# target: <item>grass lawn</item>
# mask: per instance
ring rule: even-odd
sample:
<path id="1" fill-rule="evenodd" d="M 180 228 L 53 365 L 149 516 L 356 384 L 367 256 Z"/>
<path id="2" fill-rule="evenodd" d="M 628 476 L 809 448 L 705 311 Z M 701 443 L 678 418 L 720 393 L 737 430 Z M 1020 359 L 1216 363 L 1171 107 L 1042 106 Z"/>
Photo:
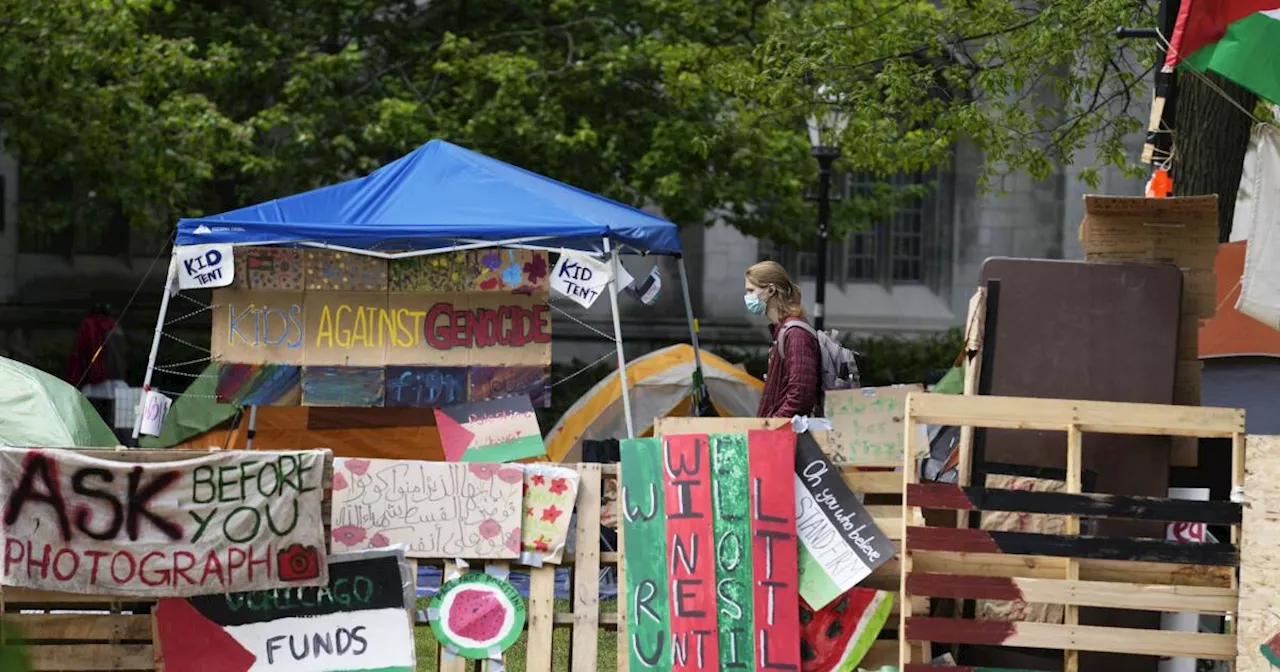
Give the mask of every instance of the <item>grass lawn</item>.
<path id="1" fill-rule="evenodd" d="M 435 672 L 438 668 L 437 654 L 438 644 L 433 632 L 429 626 L 420 626 L 415 629 L 418 672 Z M 570 672 L 570 644 L 572 629 L 568 625 L 554 628 L 553 641 L 553 661 L 552 670 L 556 672 Z M 598 634 L 599 652 L 596 669 L 602 672 L 615 672 L 617 668 L 616 644 L 618 635 L 612 630 L 600 630 Z M 507 669 L 517 672 L 525 670 L 526 663 L 525 654 L 528 634 L 526 630 L 506 653 L 505 660 Z M 556 599 L 555 604 L 555 613 L 571 613 L 570 600 Z M 601 612 L 609 612 L 617 609 L 616 601 L 610 600 L 600 602 Z M 421 598 L 418 602 L 418 609 L 425 609 L 427 600 Z"/>

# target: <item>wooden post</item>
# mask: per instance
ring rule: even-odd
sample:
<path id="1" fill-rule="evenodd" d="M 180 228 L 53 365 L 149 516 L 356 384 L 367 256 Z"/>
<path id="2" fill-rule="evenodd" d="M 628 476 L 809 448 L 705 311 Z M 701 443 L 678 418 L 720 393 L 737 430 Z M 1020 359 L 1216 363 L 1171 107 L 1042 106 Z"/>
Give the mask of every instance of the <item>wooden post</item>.
<path id="1" fill-rule="evenodd" d="M 618 542 L 616 571 L 618 592 L 617 605 L 617 617 L 618 621 L 616 649 L 617 655 L 617 672 L 629 672 L 628 597 L 626 585 L 625 550 L 626 546 L 622 516 L 622 471 L 619 463 L 616 473 L 618 497 L 614 504 L 618 509 L 617 515 L 613 518 L 618 521 L 617 528 L 617 536 Z"/>
<path id="2" fill-rule="evenodd" d="M 598 665 L 598 634 L 600 618 L 599 602 L 601 469 L 599 464 L 581 464 L 579 468 L 580 480 L 577 503 L 576 552 L 573 574 L 574 584 L 572 648 L 571 670 L 595 670 Z"/>
<path id="3" fill-rule="evenodd" d="M 1069 494 L 1080 494 L 1082 490 L 1082 436 L 1079 426 L 1073 423 L 1067 429 L 1066 489 Z M 1079 651 L 1071 649 L 1064 650 L 1064 672 L 1079 672 Z M 1064 605 L 1064 625 L 1075 626 L 1079 624 L 1078 605 Z M 1066 579 L 1070 581 L 1079 581 L 1079 560 L 1075 558 L 1068 558 L 1066 564 Z M 1078 516 L 1071 515 L 1065 518 L 1065 535 L 1080 535 L 1080 520 Z"/>

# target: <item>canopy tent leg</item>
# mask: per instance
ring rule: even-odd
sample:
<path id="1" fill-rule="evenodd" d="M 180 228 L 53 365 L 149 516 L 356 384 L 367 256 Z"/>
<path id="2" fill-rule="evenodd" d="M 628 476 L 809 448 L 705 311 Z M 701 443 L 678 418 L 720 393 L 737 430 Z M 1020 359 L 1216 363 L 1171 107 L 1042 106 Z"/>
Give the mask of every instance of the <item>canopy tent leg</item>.
<path id="1" fill-rule="evenodd" d="M 258 410 L 258 405 L 254 405 L 250 407 L 250 412 L 248 422 L 248 426 L 246 434 L 246 450 L 252 450 L 256 431 L 256 422 Z"/>
<path id="2" fill-rule="evenodd" d="M 623 407 L 628 438 L 635 438 L 634 424 L 632 416 L 631 403 L 621 329 L 618 299 L 618 292 L 619 260 L 617 250 L 611 248 L 610 240 L 606 237 L 603 242 L 604 249 L 610 256 L 614 278 L 611 282 L 609 294 L 612 316 L 617 357 L 621 386 Z"/>
<path id="3" fill-rule="evenodd" d="M 162 333 L 172 292 L 171 291 L 175 284 L 178 267 L 176 256 L 171 256 L 154 333 L 143 382 L 144 397 L 135 409 L 135 417 L 140 419 L 143 401 L 145 403 L 145 392 L 150 390 Z M 141 421 L 135 420 L 132 437 L 136 443 L 140 435 Z"/>
<path id="4" fill-rule="evenodd" d="M 702 373 L 702 365 L 700 353 L 698 330 L 693 311 L 689 284 L 686 267 L 683 255 L 679 255 L 677 259 L 680 279 L 687 320 L 691 338 L 691 344 L 694 350 L 695 373 Z"/>

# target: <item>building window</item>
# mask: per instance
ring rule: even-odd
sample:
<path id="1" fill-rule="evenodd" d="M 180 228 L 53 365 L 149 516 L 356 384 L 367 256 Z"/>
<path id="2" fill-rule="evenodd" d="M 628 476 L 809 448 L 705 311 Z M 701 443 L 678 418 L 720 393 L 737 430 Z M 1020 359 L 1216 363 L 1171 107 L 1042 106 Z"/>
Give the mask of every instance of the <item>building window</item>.
<path id="1" fill-rule="evenodd" d="M 941 175 L 937 173 L 894 176 L 888 183 L 896 189 L 925 185 L 929 188 L 923 196 L 911 198 L 900 204 L 892 214 L 865 229 L 851 233 L 842 240 L 833 238 L 829 243 L 828 281 L 840 284 L 857 283 L 876 283 L 887 287 L 895 285 L 926 284 L 936 291 L 943 274 L 948 211 L 944 205 L 945 194 L 939 185 Z M 816 277 L 816 252 L 792 250 L 762 241 L 760 253 L 762 259 L 774 259 L 790 268 L 798 278 L 811 280 Z M 845 194 L 869 196 L 880 182 L 864 173 L 845 176 Z"/>

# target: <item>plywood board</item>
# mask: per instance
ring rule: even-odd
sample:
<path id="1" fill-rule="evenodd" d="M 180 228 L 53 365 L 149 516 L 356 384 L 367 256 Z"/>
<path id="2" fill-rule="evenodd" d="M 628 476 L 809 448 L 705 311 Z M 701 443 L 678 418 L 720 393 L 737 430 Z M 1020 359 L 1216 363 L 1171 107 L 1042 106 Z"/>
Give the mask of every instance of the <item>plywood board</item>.
<path id="1" fill-rule="evenodd" d="M 924 391 L 923 385 L 897 385 L 853 390 L 830 391 L 826 393 L 825 406 L 826 416 L 833 422 L 827 451 L 830 459 L 837 464 L 842 463 L 896 466 L 901 463 L 903 452 L 903 427 L 902 420 L 905 410 L 905 401 L 908 393 Z"/>
<path id="2" fill-rule="evenodd" d="M 257 364 L 263 363 L 302 364 L 305 348 L 305 316 L 303 308 L 304 295 L 299 292 L 249 292 L 232 289 L 218 289 L 212 293 L 212 319 L 211 354 L 214 361 Z"/>
<path id="3" fill-rule="evenodd" d="M 1237 671 L 1242 672 L 1271 672 L 1280 666 L 1280 546 L 1280 479 L 1280 436 L 1252 435 L 1247 438 L 1244 489 L 1246 498 L 1241 539 L 1240 596 L 1239 602 Z"/>
<path id="4" fill-rule="evenodd" d="M 312 366 L 381 367 L 385 364 L 388 344 L 394 337 L 397 326 L 388 312 L 388 295 L 384 292 L 325 292 L 307 291 L 304 301 L 307 329 L 306 345 L 303 363 Z"/>

